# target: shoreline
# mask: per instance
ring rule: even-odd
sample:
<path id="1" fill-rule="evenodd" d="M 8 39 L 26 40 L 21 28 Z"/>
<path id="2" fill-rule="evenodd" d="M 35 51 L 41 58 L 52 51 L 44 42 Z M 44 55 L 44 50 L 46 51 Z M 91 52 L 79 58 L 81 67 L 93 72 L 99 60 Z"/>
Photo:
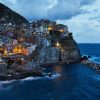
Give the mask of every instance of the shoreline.
<path id="1" fill-rule="evenodd" d="M 84 60 L 80 62 L 82 64 L 87 66 L 91 68 L 99 74 L 100 74 L 100 64 L 98 64 L 92 61 L 88 60 Z"/>
<path id="2" fill-rule="evenodd" d="M 4 81 L 15 80 L 23 79 L 29 77 L 44 77 L 44 74 L 42 70 L 36 69 L 38 70 L 25 70 L 19 71 L 9 70 L 8 69 L 6 73 L 1 73 L 0 76 L 0 81 Z"/>
<path id="3" fill-rule="evenodd" d="M 43 77 L 48 76 L 49 78 L 53 78 L 51 77 L 55 74 L 52 72 L 44 73 L 43 70 L 43 68 L 49 66 L 49 65 L 60 64 L 69 64 L 73 62 L 68 62 L 62 61 L 64 62 L 58 61 L 60 62 L 54 62 L 50 63 L 40 64 L 40 67 L 36 68 L 37 69 L 34 68 L 30 70 L 21 69 L 17 70 L 11 69 L 7 69 L 7 71 L 3 73 L 0 74 L 0 81 L 6 81 L 17 80 L 24 79 L 28 77 Z"/>
<path id="4" fill-rule="evenodd" d="M 46 73 L 44 75 L 43 70 L 43 69 L 41 68 L 46 67 L 50 65 L 59 64 L 63 65 L 64 64 L 70 64 L 75 63 L 79 64 L 77 63 L 81 64 L 86 65 L 86 66 L 91 68 L 97 72 L 99 75 L 100 73 L 100 64 L 96 64 L 95 62 L 91 61 L 88 59 L 87 60 L 83 60 L 79 62 L 67 62 L 63 61 L 48 63 L 42 64 L 40 65 L 41 69 L 37 69 L 27 70 L 14 71 L 13 69 L 8 70 L 10 69 L 6 70 L 9 71 L 5 73 L 1 73 L 0 76 L 0 81 L 6 81 L 17 80 L 24 79 L 30 77 L 46 77 L 44 76 L 48 75 L 48 77 L 52 77 L 53 73 L 48 73 L 50 74 Z"/>

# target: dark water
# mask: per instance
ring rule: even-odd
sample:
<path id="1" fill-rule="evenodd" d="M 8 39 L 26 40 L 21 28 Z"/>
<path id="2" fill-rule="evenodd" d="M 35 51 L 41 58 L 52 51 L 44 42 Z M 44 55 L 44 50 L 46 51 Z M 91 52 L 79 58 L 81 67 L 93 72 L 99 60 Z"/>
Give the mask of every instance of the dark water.
<path id="1" fill-rule="evenodd" d="M 88 55 L 92 56 L 92 60 L 95 61 L 95 62 L 100 64 L 100 44 L 79 44 L 79 49 L 80 47 L 81 54 Z"/>
<path id="2" fill-rule="evenodd" d="M 88 53 L 88 55 L 100 57 L 100 44 L 81 44 L 77 45 L 79 46 L 81 53 L 87 55 Z"/>
<path id="3" fill-rule="evenodd" d="M 42 78 L 30 80 L 24 80 L 16 81 L 9 83 L 1 83 L 0 88 L 0 100 L 100 100 L 100 75 L 96 74 L 91 68 L 89 68 L 86 66 L 78 64 L 73 64 L 69 65 L 59 65 L 47 66 L 49 67 L 45 70 L 48 71 L 53 71 L 57 73 L 53 78 Z M 93 46 L 88 44 L 88 45 L 85 46 L 79 45 L 80 49 L 81 47 L 81 52 L 85 54 L 94 55 L 92 56 L 100 57 L 100 52 L 99 54 L 100 46 L 98 51 L 98 46 L 100 45 L 93 45 Z M 92 50 L 88 50 L 85 48 L 88 48 Z M 95 53 L 94 50 L 91 49 L 95 49 Z M 97 52 L 96 50 L 97 48 Z M 59 75 L 60 73 L 60 77 Z M 57 76 L 59 77 L 56 77 Z"/>

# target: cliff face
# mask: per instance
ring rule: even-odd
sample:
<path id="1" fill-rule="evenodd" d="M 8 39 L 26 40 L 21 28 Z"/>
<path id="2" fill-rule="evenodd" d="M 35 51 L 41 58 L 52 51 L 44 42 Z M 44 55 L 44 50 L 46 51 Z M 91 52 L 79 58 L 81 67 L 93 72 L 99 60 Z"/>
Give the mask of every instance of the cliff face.
<path id="1" fill-rule="evenodd" d="M 60 51 L 58 48 L 54 47 L 44 47 L 46 46 L 42 47 L 42 48 L 38 57 L 37 62 L 40 63 L 49 63 L 58 62 L 59 61 L 59 57 Z"/>
<path id="2" fill-rule="evenodd" d="M 80 52 L 76 42 L 75 41 L 72 36 L 72 34 L 69 34 L 68 37 L 64 38 L 62 38 L 59 36 L 59 32 L 55 37 L 55 32 L 52 36 L 50 33 L 50 36 L 49 41 L 51 41 L 50 46 L 43 45 L 41 44 L 42 45 L 39 44 L 36 49 L 33 53 L 32 56 L 33 54 L 33 59 L 35 59 L 35 62 L 42 64 L 49 63 L 54 63 L 59 62 L 59 61 L 68 63 L 75 62 L 79 62 L 80 60 Z M 59 45 L 59 46 L 56 45 L 58 41 Z"/>
<path id="3" fill-rule="evenodd" d="M 26 19 L 17 13 L 12 10 L 6 6 L 4 4 L 0 3 L 0 19 L 6 20 L 4 21 L 7 22 L 14 22 L 15 24 L 28 23 L 29 23 Z"/>
<path id="4" fill-rule="evenodd" d="M 74 41 L 76 40 L 70 39 L 66 40 L 68 39 L 64 40 L 62 41 L 64 41 L 62 45 L 64 45 L 63 48 L 64 48 L 61 52 L 62 59 L 63 61 L 74 62 L 78 62 L 80 59 L 80 52 L 76 42 Z"/>

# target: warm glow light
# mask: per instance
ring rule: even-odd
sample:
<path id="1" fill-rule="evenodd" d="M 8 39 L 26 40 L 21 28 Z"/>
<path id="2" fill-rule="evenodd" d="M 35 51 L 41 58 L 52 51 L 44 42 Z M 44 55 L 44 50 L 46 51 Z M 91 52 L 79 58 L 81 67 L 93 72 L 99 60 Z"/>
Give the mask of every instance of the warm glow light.
<path id="1" fill-rule="evenodd" d="M 9 53 L 9 55 L 12 55 L 14 53 Z"/>
<path id="2" fill-rule="evenodd" d="M 58 31 L 62 33 L 65 31 L 61 29 Z"/>
<path id="3" fill-rule="evenodd" d="M 19 47 L 18 52 L 18 53 L 22 53 L 22 51 Z"/>
<path id="4" fill-rule="evenodd" d="M 4 52 L 5 53 L 7 53 L 6 49 Z"/>
<path id="5" fill-rule="evenodd" d="M 20 53 L 25 55 L 29 55 L 29 53 L 28 49 L 23 47 L 24 48 L 21 47 L 17 47 L 19 48 L 14 48 L 13 52 L 16 53 Z"/>
<path id="6" fill-rule="evenodd" d="M 60 45 L 58 41 L 56 44 L 57 47 L 60 47 Z"/>
<path id="7" fill-rule="evenodd" d="M 51 29 L 52 31 L 52 27 L 48 27 L 49 32 Z"/>
<path id="8" fill-rule="evenodd" d="M 8 53 L 5 49 L 4 54 L 4 56 L 7 56 Z"/>

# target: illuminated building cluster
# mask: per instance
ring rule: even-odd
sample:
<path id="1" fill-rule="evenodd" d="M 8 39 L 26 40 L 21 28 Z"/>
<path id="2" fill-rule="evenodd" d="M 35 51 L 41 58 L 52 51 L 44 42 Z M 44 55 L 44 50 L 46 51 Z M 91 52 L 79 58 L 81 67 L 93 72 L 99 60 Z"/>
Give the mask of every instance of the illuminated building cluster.
<path id="1" fill-rule="evenodd" d="M 68 30 L 67 26 L 66 26 L 62 24 L 57 24 L 56 22 L 43 19 L 35 21 L 31 23 L 29 24 L 31 25 L 24 24 L 24 23 L 20 25 L 17 25 L 13 23 L 9 23 L 5 22 L 5 24 L 3 23 L 1 23 L 0 30 L 0 51 L 4 52 L 3 53 L 3 56 L 12 55 L 10 54 L 15 54 L 30 55 L 28 54 L 32 53 L 32 49 L 30 48 L 34 48 L 34 44 L 35 45 L 41 44 L 45 46 L 50 46 L 51 44 L 50 36 L 49 35 L 51 31 L 54 31 L 53 33 L 55 34 L 55 31 L 57 32 L 62 36 L 60 37 L 64 37 L 68 36 Z M 61 46 L 58 41 L 55 45 L 55 46 L 59 47 Z"/>

